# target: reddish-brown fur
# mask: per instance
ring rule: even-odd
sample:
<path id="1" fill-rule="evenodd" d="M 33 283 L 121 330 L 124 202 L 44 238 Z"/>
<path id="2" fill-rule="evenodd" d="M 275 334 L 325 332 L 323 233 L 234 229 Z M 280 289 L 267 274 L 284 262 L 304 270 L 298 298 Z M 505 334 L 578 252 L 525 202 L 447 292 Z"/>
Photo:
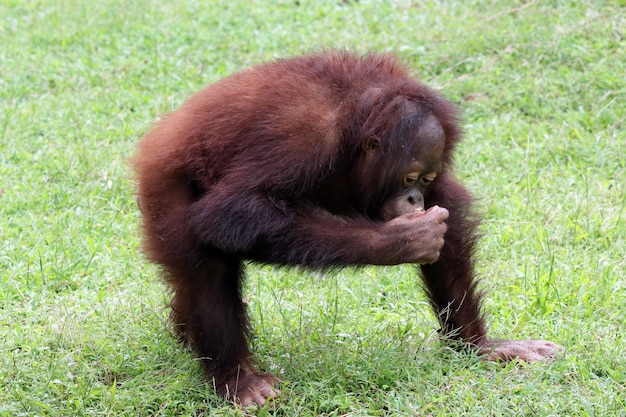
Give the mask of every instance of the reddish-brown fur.
<path id="1" fill-rule="evenodd" d="M 135 164 L 138 183 L 138 200 L 143 216 L 144 246 L 149 258 L 163 267 L 173 291 L 173 319 L 179 336 L 199 355 L 208 375 L 223 394 L 244 404 L 262 404 L 268 396 L 276 395 L 273 377 L 255 373 L 248 347 L 248 320 L 241 299 L 244 260 L 318 268 L 368 264 L 422 263 L 421 270 L 427 292 L 446 332 L 490 354 L 493 359 L 521 358 L 530 360 L 549 355 L 557 346 L 537 341 L 509 342 L 503 347 L 487 339 L 472 264 L 477 218 L 471 211 L 472 197 L 449 173 L 453 148 L 460 138 L 455 106 L 409 76 L 409 70 L 389 55 L 369 54 L 361 58 L 342 50 L 274 62 L 248 69 L 207 87 L 163 120 L 140 142 Z M 423 192 L 426 214 L 404 213 L 388 214 L 382 207 L 395 197 L 396 178 L 406 165 L 420 160 L 427 139 L 408 139 L 427 115 L 434 115 L 446 138 L 438 176 Z M 440 132 L 434 127 L 426 133 Z"/>

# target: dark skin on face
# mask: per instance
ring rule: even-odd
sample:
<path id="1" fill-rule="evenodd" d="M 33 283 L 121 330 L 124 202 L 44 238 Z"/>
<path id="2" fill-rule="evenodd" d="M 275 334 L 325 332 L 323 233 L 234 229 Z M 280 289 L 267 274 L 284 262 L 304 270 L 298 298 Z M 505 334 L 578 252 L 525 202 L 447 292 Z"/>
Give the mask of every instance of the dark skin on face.
<path id="1" fill-rule="evenodd" d="M 444 132 L 439 122 L 434 115 L 429 114 L 425 119 L 422 125 L 415 131 L 410 133 L 415 134 L 415 139 L 410 140 L 411 143 L 420 143 L 411 152 L 411 160 L 400 173 L 402 177 L 395 180 L 396 189 L 392 198 L 382 207 L 382 218 L 386 221 L 405 214 L 424 211 L 424 199 L 423 194 L 428 186 L 433 183 L 443 168 L 442 161 L 445 144 Z M 370 144 L 366 152 L 375 152 L 377 147 Z"/>
<path id="2" fill-rule="evenodd" d="M 341 50 L 267 63 L 233 75 L 204 89 L 159 123 L 140 143 L 135 163 L 144 237 L 144 248 L 149 258 L 160 265 L 172 290 L 172 320 L 179 339 L 192 349 L 220 395 L 243 406 L 263 405 L 267 399 L 279 395 L 274 377 L 256 370 L 248 342 L 251 336 L 242 291 L 247 261 L 334 271 L 344 266 L 414 264 L 445 337 L 471 347 L 490 360 L 538 360 L 551 357 L 561 347 L 543 340 L 500 341 L 489 338 L 480 308 L 481 300 L 474 274 L 474 253 L 478 217 L 472 210 L 473 197 L 451 174 L 452 153 L 461 136 L 455 106 L 410 76 L 407 68 L 391 55 L 370 54 L 362 57 Z"/>

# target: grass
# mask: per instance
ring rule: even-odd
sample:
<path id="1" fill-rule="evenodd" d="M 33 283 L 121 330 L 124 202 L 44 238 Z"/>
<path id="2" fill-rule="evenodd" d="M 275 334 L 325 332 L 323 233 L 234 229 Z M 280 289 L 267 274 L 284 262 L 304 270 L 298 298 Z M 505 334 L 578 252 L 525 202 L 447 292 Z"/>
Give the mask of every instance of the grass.
<path id="1" fill-rule="evenodd" d="M 454 352 L 438 342 L 435 322 L 411 267 L 349 269 L 330 275 L 250 265 L 247 286 L 256 335 L 253 345 L 262 366 L 281 376 L 286 397 L 273 408 L 248 411 L 254 415 L 348 416 L 425 415 L 626 416 L 626 275 L 626 202 L 625 49 L 626 5 L 623 1 L 380 1 L 145 1 L 4 1 L 0 8 L 0 416 L 154 416 L 242 414 L 215 395 L 189 354 L 172 338 L 167 309 L 168 296 L 155 267 L 146 263 L 139 252 L 138 216 L 128 162 L 137 142 L 156 117 L 174 108 L 200 87 L 257 62 L 340 45 L 362 52 L 371 49 L 397 52 L 423 80 L 462 106 L 467 138 L 459 149 L 457 173 L 478 198 L 484 216 L 479 267 L 491 334 L 496 337 L 541 337 L 562 343 L 568 350 L 558 361 L 529 365 L 484 363 L 471 354 Z"/>

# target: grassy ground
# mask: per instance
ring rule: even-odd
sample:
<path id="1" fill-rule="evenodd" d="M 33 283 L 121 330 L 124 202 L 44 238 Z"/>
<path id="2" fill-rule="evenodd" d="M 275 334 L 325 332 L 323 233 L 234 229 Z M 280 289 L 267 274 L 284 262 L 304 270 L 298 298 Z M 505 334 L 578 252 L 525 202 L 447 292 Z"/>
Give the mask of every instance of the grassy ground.
<path id="1" fill-rule="evenodd" d="M 156 117 L 173 108 L 204 85 L 257 62 L 332 46 L 396 51 L 423 80 L 463 106 L 467 138 L 459 150 L 457 174 L 476 194 L 485 217 L 479 267 L 487 295 L 485 307 L 493 336 L 548 338 L 568 348 L 559 361 L 531 365 L 483 363 L 473 355 L 453 352 L 438 342 L 435 324 L 411 267 L 350 269 L 330 276 L 250 265 L 246 294 L 253 295 L 251 310 L 257 336 L 253 344 L 263 367 L 281 375 L 284 398 L 275 408 L 252 411 L 258 415 L 425 415 L 626 416 L 626 250 L 625 1 L 364 1 L 139 1 L 3 0 L 0 11 L 0 416 L 131 416 L 230 415 L 239 412 L 213 394 L 190 355 L 173 340 L 167 317 L 167 294 L 155 268 L 145 262 L 139 252 L 138 219 L 128 161 L 135 144 Z"/>

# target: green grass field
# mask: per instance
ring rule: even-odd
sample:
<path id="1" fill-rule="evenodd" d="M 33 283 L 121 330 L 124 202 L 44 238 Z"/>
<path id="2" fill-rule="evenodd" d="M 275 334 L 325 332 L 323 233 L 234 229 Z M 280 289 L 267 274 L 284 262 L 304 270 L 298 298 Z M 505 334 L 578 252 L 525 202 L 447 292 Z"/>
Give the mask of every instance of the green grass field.
<path id="1" fill-rule="evenodd" d="M 245 414 L 264 416 L 626 416 L 626 3 L 622 1 L 355 1 L 139 1 L 3 0 L 0 9 L 0 416 L 207 416 Z M 139 219 L 128 161 L 136 143 L 155 121 L 205 85 L 258 62 L 325 48 L 345 47 L 359 51 L 395 51 L 420 78 L 462 107 L 466 137 L 458 152 L 456 173 L 478 198 L 483 220 L 478 269 L 487 295 L 484 306 L 493 337 L 547 338 L 568 349 L 557 361 L 527 365 L 485 363 L 473 354 L 456 352 L 438 341 L 436 323 L 411 266 L 347 269 L 332 275 L 250 265 L 246 289 L 256 336 L 252 343 L 262 367 L 281 376 L 283 397 L 273 408 L 241 411 L 216 396 L 191 355 L 174 340 L 168 318 L 168 294 L 156 268 L 145 261 L 140 252 Z"/>

